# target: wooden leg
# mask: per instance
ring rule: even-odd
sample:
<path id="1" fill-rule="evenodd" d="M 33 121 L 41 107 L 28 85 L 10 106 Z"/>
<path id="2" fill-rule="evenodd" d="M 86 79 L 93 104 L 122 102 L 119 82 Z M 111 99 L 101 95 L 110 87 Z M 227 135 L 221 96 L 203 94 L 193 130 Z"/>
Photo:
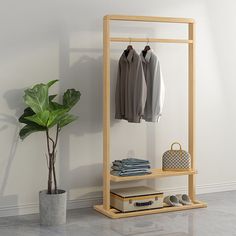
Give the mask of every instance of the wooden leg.
<path id="1" fill-rule="evenodd" d="M 196 189 L 195 191 L 196 187 L 195 180 L 196 180 L 196 176 L 194 175 L 189 175 L 188 180 L 188 192 L 189 196 L 193 202 L 196 200 Z"/>
<path id="2" fill-rule="evenodd" d="M 191 40 L 194 42 L 191 44 L 189 44 L 188 62 L 189 82 L 188 84 L 189 90 L 188 98 L 189 96 L 188 107 L 189 113 L 188 130 L 189 128 L 188 134 L 188 138 L 189 152 L 191 156 L 191 168 L 195 170 L 195 139 L 195 128 L 196 124 L 195 119 L 196 116 L 195 111 L 195 80 L 195 24 L 190 22 L 189 27 L 189 40 Z M 195 182 L 196 176 L 191 174 L 188 178 L 188 189 L 189 195 L 192 201 L 195 201 L 195 192 L 196 186 Z"/>
<path id="3" fill-rule="evenodd" d="M 110 54 L 110 50 L 109 21 L 109 17 L 104 17 L 103 28 L 103 206 L 105 210 L 109 210 L 110 208 Z"/>

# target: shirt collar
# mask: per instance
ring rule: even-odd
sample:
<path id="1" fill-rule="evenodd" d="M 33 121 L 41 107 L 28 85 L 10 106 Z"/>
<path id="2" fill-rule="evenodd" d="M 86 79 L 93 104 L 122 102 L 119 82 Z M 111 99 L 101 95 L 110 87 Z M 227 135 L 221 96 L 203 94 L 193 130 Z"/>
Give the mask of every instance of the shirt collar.
<path id="1" fill-rule="evenodd" d="M 149 50 L 148 50 L 144 58 L 142 51 L 140 55 L 141 57 L 143 62 L 149 62 L 152 54 L 153 52 L 153 50 L 151 49 Z"/>
<path id="2" fill-rule="evenodd" d="M 127 57 L 125 55 L 125 50 L 123 54 L 123 55 L 125 59 L 129 62 L 133 62 L 132 61 L 135 51 L 134 49 L 130 49 Z"/>

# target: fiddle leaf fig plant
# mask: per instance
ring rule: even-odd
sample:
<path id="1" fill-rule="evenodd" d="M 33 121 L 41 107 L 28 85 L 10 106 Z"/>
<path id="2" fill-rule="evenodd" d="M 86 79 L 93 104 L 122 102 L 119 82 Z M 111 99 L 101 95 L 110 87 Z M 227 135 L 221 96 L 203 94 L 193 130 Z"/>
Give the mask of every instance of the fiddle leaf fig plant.
<path id="1" fill-rule="evenodd" d="M 77 119 L 77 117 L 69 112 L 77 103 L 80 99 L 81 94 L 78 90 L 72 89 L 67 89 L 63 96 L 62 103 L 59 103 L 54 100 L 57 95 L 49 95 L 49 90 L 51 86 L 55 84 L 59 80 L 53 80 L 45 84 L 37 84 L 31 88 L 24 91 L 24 95 L 23 97 L 24 101 L 27 106 L 19 119 L 19 122 L 24 124 L 24 127 L 20 130 L 19 137 L 23 140 L 28 136 L 33 133 L 38 132 L 45 132 L 46 136 L 47 152 L 46 156 L 48 169 L 48 189 L 47 187 L 48 194 L 57 194 L 58 192 L 56 174 L 55 168 L 56 154 L 56 150 L 58 142 L 59 133 L 63 127 L 69 124 Z M 54 136 L 50 133 L 51 129 L 55 129 L 55 134 Z M 53 185 L 54 181 L 54 190 L 52 189 Z"/>

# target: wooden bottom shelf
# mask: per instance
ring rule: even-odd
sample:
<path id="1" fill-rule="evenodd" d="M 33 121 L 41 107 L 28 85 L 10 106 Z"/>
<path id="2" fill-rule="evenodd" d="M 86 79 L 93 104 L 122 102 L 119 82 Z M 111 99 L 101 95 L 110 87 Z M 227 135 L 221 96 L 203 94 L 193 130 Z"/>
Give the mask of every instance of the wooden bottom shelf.
<path id="1" fill-rule="evenodd" d="M 199 201 L 195 201 L 192 205 L 187 205 L 176 207 L 165 207 L 157 209 L 154 209 L 139 211 L 124 213 L 118 211 L 112 208 L 109 210 L 105 210 L 103 207 L 103 205 L 96 205 L 95 204 L 94 209 L 108 217 L 115 219 L 120 218 L 130 217 L 146 215 L 151 214 L 155 214 L 169 212 L 179 211 L 186 210 L 190 209 L 203 208 L 207 207 L 207 204 L 203 202 Z"/>

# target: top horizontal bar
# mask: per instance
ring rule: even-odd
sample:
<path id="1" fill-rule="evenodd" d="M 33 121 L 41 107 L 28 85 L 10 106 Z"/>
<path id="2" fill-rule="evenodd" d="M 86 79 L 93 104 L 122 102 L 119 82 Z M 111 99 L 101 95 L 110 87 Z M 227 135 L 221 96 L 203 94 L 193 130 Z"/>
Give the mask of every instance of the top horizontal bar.
<path id="1" fill-rule="evenodd" d="M 195 22 L 194 19 L 188 18 L 180 18 L 166 17 L 162 17 L 144 16 L 138 16 L 120 15 L 106 15 L 105 17 L 104 15 L 104 20 L 108 20 L 125 21 L 136 21 L 151 22 L 155 22 L 172 23 L 193 23 Z"/>

